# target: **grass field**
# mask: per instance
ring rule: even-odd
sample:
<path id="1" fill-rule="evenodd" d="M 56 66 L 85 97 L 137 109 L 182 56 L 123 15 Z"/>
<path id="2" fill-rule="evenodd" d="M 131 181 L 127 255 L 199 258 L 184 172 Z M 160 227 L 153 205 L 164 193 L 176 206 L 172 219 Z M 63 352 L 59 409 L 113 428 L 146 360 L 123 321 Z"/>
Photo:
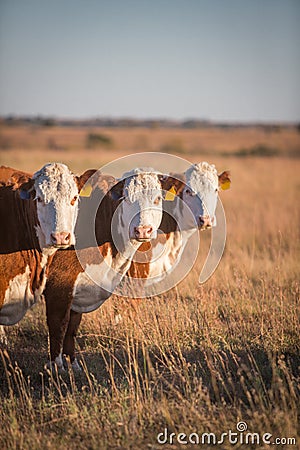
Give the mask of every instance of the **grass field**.
<path id="1" fill-rule="evenodd" d="M 193 270 L 177 288 L 157 298 L 143 301 L 133 320 L 125 300 L 112 296 L 100 309 L 84 317 L 77 341 L 79 356 L 84 368 L 81 374 L 70 371 L 62 374 L 50 373 L 44 368 L 47 358 L 48 346 L 44 304 L 34 307 L 19 324 L 7 329 L 8 347 L 2 346 L 0 369 L 1 424 L 0 449 L 97 449 L 218 448 L 225 450 L 233 448 L 226 436 L 219 446 L 201 442 L 202 433 L 215 433 L 218 438 L 229 430 L 236 432 L 238 422 L 245 421 L 249 430 L 238 434 L 237 448 L 270 448 L 262 439 L 264 433 L 271 433 L 270 443 L 282 438 L 275 448 L 300 448 L 299 410 L 300 354 L 299 242 L 300 134 L 296 129 L 277 129 L 267 132 L 260 129 L 155 130 L 127 129 L 109 129 L 89 130 L 81 129 L 0 127 L 0 163 L 32 172 L 48 161 L 64 161 L 75 172 L 99 166 L 118 157 L 138 151 L 168 151 L 193 161 L 205 160 L 215 163 L 219 171 L 230 169 L 232 174 L 232 189 L 221 194 L 226 214 L 228 230 L 226 251 L 216 272 L 206 284 L 199 286 L 197 279 L 209 245 L 209 232 L 201 233 L 201 248 L 198 260 Z M 87 134 L 92 132 L 111 137 L 109 141 L 88 149 Z M 195 432 L 200 436 L 200 445 L 179 444 L 178 433 L 184 433 L 195 442 Z M 245 443 L 247 433 L 259 433 L 260 445 Z M 124 311 L 122 322 L 115 326 L 114 313 L 116 305 Z M 161 445 L 156 438 L 168 428 L 168 443 Z M 297 444 L 288 443 L 287 438 L 296 438 Z"/>

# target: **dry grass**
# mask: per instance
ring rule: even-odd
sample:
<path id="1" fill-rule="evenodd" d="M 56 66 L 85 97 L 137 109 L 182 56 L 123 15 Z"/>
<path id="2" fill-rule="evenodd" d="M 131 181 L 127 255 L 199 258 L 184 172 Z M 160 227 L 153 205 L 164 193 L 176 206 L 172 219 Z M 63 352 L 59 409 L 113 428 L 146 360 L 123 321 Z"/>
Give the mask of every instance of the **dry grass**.
<path id="1" fill-rule="evenodd" d="M 16 326 L 8 329 L 9 346 L 2 354 L 0 368 L 1 424 L 0 447 L 7 449 L 31 449 L 180 448 L 178 443 L 162 446 L 157 443 L 156 436 L 167 427 L 170 433 L 214 432 L 219 436 L 230 429 L 235 432 L 237 421 L 247 421 L 249 432 L 271 433 L 274 437 L 295 437 L 300 442 L 298 423 L 299 411 L 300 350 L 299 251 L 299 160 L 284 157 L 268 158 L 238 158 L 222 156 L 217 152 L 208 160 L 215 163 L 220 170 L 231 168 L 233 181 L 231 190 L 222 194 L 228 225 L 228 240 L 225 254 L 214 276 L 203 286 L 197 285 L 198 274 L 209 244 L 209 235 L 202 233 L 201 254 L 195 268 L 177 289 L 159 297 L 142 303 L 133 321 L 128 313 L 117 327 L 113 320 L 114 306 L 122 301 L 114 296 L 99 310 L 84 317 L 77 345 L 84 368 L 83 374 L 51 374 L 43 369 L 47 353 L 47 336 L 44 305 L 37 306 Z M 49 159 L 67 161 L 73 170 L 81 171 L 130 152 L 130 148 L 138 133 L 147 135 L 149 150 L 160 149 L 166 139 L 173 139 L 172 130 L 112 130 L 116 150 L 79 151 L 82 130 L 65 130 L 70 148 L 64 151 L 38 152 L 38 144 L 29 157 L 25 147 L 12 148 L 2 152 L 0 161 L 21 169 L 34 170 Z M 246 130 L 230 131 L 207 130 L 211 138 L 204 142 L 217 150 L 230 152 L 243 146 L 250 147 L 262 142 L 261 131 Z M 288 153 L 292 146 L 298 146 L 296 137 L 283 130 L 270 138 L 270 142 Z M 202 130 L 180 132 L 175 130 L 182 142 L 196 142 Z M 183 155 L 192 160 L 202 160 L 204 155 L 194 152 Z M 259 446 L 239 443 L 234 448 L 255 448 Z M 232 445 L 227 440 L 216 448 L 231 449 Z M 160 136 L 152 140 L 152 132 Z M 120 145 L 124 136 L 124 152 Z M 298 448 L 286 444 L 283 448 Z M 201 448 L 211 448 L 207 443 Z M 259 448 L 269 448 L 262 443 Z"/>
<path id="2" fill-rule="evenodd" d="M 153 129 L 135 128 L 131 129 L 121 128 L 76 128 L 25 126 L 9 126 L 1 124 L 0 129 L 0 164 L 15 165 L 19 168 L 33 171 L 38 169 L 45 162 L 59 160 L 70 165 L 74 171 L 82 171 L 88 168 L 102 165 L 118 157 L 136 152 L 151 151 L 160 151 L 174 153 L 196 160 L 201 156 L 206 158 L 222 156 L 228 157 L 246 151 L 256 150 L 262 155 L 270 150 L 281 156 L 300 156 L 300 132 L 295 128 L 276 128 L 268 131 L 261 128 L 244 128 L 223 129 L 219 128 L 189 129 Z M 97 134 L 110 138 L 112 143 L 108 148 L 105 144 L 88 149 L 87 138 L 90 133 Z"/>

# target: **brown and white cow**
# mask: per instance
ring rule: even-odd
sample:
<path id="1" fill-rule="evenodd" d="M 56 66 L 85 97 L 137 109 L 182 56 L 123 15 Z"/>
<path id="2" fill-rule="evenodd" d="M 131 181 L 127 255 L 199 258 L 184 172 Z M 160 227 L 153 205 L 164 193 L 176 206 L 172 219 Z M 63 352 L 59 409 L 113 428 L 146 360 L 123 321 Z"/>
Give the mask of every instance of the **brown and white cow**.
<path id="1" fill-rule="evenodd" d="M 66 165 L 58 163 L 49 163 L 32 176 L 24 172 L 19 172 L 11 168 L 1 167 L 0 194 L 0 308 L 0 325 L 13 325 L 22 319 L 28 309 L 40 299 L 45 286 L 48 268 L 52 258 L 57 249 L 66 248 L 75 243 L 74 229 L 78 210 L 78 193 L 85 181 L 85 174 L 80 178 L 74 176 Z"/>
<path id="2" fill-rule="evenodd" d="M 50 339 L 50 358 L 59 368 L 63 368 L 62 354 L 70 356 L 74 369 L 79 367 L 74 354 L 74 339 L 81 320 L 82 313 L 91 311 L 99 307 L 113 292 L 128 270 L 133 256 L 142 243 L 150 241 L 156 234 L 162 218 L 162 193 L 159 175 L 150 169 L 135 169 L 123 176 L 121 181 L 117 182 L 111 177 L 96 173 L 91 182 L 94 189 L 89 199 L 83 199 L 80 206 L 76 235 L 79 236 L 77 252 L 70 250 L 58 252 L 53 259 L 45 291 L 47 317 Z M 87 228 L 93 228 L 93 214 L 90 214 L 90 204 L 97 203 L 99 198 L 98 191 L 106 192 L 97 212 L 95 221 L 96 245 L 91 246 L 92 242 L 85 236 Z"/>

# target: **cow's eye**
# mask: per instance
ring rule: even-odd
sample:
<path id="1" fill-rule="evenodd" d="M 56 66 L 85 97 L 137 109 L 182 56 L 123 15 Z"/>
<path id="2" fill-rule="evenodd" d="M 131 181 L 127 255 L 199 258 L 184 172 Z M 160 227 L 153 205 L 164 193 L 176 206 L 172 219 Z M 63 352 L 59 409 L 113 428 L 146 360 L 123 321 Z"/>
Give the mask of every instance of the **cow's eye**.
<path id="1" fill-rule="evenodd" d="M 188 195 L 192 195 L 192 191 L 191 190 L 187 188 L 186 190 L 185 188 L 185 193 Z"/>
<path id="2" fill-rule="evenodd" d="M 70 201 L 72 202 L 70 202 L 72 206 L 74 206 L 78 198 L 78 195 L 74 196 L 74 198 Z"/>

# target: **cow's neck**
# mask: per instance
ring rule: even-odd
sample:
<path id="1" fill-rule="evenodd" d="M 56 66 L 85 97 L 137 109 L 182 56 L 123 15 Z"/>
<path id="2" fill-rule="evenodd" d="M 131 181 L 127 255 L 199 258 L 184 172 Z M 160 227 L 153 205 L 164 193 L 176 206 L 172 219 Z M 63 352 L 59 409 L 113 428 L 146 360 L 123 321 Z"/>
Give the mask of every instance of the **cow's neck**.
<path id="1" fill-rule="evenodd" d="M 174 269 L 180 260 L 182 254 L 190 237 L 196 232 L 195 227 L 194 229 L 186 230 L 179 231 L 179 230 L 174 231 L 165 235 L 165 241 L 163 250 L 160 249 L 158 245 L 154 245 L 152 252 L 151 260 L 149 263 L 149 277 L 159 277 L 162 279 L 169 271 Z"/>
<path id="2" fill-rule="evenodd" d="M 84 271 L 79 273 L 76 279 L 73 290 L 73 299 L 72 308 L 74 311 L 84 313 L 92 311 L 99 307 L 105 300 L 109 298 L 124 276 L 130 267 L 132 258 L 142 243 L 135 241 L 127 241 L 118 252 L 112 244 L 99 246 L 99 251 L 102 256 L 99 262 L 99 253 L 94 262 L 87 263 L 84 268 Z M 84 249 L 83 252 L 88 251 L 88 249 Z"/>
<path id="3" fill-rule="evenodd" d="M 119 272 L 122 276 L 122 278 L 130 266 L 132 260 L 134 255 L 141 245 L 141 243 L 135 240 L 132 240 L 123 245 L 122 249 L 116 253 L 115 257 L 113 259 L 112 257 L 111 268 L 114 270 Z"/>
<path id="4" fill-rule="evenodd" d="M 195 226 L 193 218 L 189 213 L 186 218 L 186 211 L 182 202 L 177 201 L 176 203 L 171 203 L 167 202 L 165 210 L 168 214 L 164 214 L 162 222 L 160 227 L 165 236 L 165 247 L 163 252 L 158 256 L 160 249 L 154 245 L 149 268 L 149 276 L 163 278 L 168 271 L 172 270 L 180 259 L 181 255 L 184 250 L 189 239 L 197 230 Z"/>
<path id="5" fill-rule="evenodd" d="M 43 247 L 41 251 L 41 258 L 42 256 L 41 263 L 42 267 L 44 267 L 48 264 L 47 263 L 51 262 L 55 254 L 58 249 L 57 248 L 49 247 Z"/>

